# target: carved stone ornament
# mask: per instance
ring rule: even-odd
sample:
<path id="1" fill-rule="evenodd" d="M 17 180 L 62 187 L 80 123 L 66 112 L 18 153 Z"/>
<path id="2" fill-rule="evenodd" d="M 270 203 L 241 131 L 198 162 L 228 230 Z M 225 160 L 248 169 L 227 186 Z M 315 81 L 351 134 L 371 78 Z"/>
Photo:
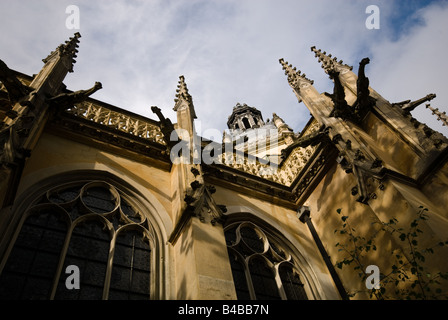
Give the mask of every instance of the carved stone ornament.
<path id="1" fill-rule="evenodd" d="M 169 118 L 167 118 L 162 114 L 161 109 L 156 106 L 152 106 L 151 108 L 152 112 L 156 114 L 158 116 L 160 128 L 163 135 L 163 139 L 168 147 L 169 151 L 178 141 L 178 138 L 172 139 L 170 138 L 172 134 L 176 134 L 177 138 L 177 134 L 175 130 L 174 126 Z"/>
<path id="2" fill-rule="evenodd" d="M 95 82 L 94 86 L 87 90 L 81 90 L 73 92 L 67 93 L 62 93 L 58 95 L 51 98 L 47 99 L 47 102 L 52 106 L 59 108 L 64 109 L 73 105 L 83 102 L 91 95 L 102 88 L 101 82 Z"/>
<path id="3" fill-rule="evenodd" d="M 330 68 L 327 72 L 329 76 L 334 82 L 334 89 L 333 94 L 325 94 L 330 97 L 333 102 L 334 106 L 331 116 L 340 118 L 344 120 L 348 120 L 355 123 L 359 123 L 375 105 L 375 99 L 370 96 L 369 85 L 369 80 L 365 75 L 365 65 L 371 61 L 368 57 L 361 60 L 358 73 L 357 86 L 357 99 L 351 107 L 346 100 L 344 88 L 339 78 L 340 72 L 335 69 Z"/>

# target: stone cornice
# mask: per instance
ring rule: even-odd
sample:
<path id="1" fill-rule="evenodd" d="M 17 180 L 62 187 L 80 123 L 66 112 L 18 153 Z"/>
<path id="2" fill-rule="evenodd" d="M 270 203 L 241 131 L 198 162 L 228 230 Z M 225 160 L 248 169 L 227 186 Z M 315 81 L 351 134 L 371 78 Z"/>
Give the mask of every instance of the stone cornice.
<path id="1" fill-rule="evenodd" d="M 93 144 L 103 150 L 112 152 L 135 160 L 153 164 L 165 170 L 170 170 L 172 164 L 166 150 L 165 142 L 156 121 L 149 119 L 143 117 L 97 101 L 93 99 L 89 99 L 83 103 L 63 111 L 58 112 L 53 116 L 48 125 L 49 130 L 69 139 L 89 144 Z"/>

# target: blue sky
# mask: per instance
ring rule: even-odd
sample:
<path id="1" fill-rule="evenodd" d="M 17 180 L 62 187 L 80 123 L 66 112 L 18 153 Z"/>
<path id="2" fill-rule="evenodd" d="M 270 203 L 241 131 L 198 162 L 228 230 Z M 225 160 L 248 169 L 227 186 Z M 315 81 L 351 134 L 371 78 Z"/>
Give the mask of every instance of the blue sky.
<path id="1" fill-rule="evenodd" d="M 436 4 L 442 1 L 434 0 L 408 0 L 404 1 L 391 1 L 394 6 L 389 18 L 386 20 L 387 26 L 391 29 L 390 36 L 393 40 L 397 40 L 405 34 L 406 34 L 414 27 L 420 26 L 425 23 L 419 13 L 420 12 L 429 6 Z"/>
<path id="2" fill-rule="evenodd" d="M 174 97 L 179 76 L 184 74 L 203 131 L 208 128 L 225 129 L 227 118 L 236 102 L 245 103 L 261 110 L 266 121 L 275 112 L 287 122 L 296 132 L 301 130 L 309 118 L 309 112 L 302 103 L 298 103 L 277 60 L 282 57 L 315 81 L 315 86 L 320 92 L 332 90 L 332 84 L 309 49 L 313 45 L 332 54 L 357 69 L 358 62 L 365 56 L 371 57 L 371 63 L 367 68 L 371 86 L 391 102 L 420 98 L 429 93 L 437 94 L 431 105 L 448 112 L 448 94 L 445 77 L 448 71 L 445 55 L 448 49 L 448 1 L 410 0 L 383 0 L 379 1 L 351 0 L 130 0 L 79 0 L 0 0 L 0 11 L 7 14 L 0 21 L 0 58 L 12 68 L 28 74 L 36 74 L 42 66 L 42 59 L 58 45 L 78 31 L 82 34 L 75 72 L 66 77 L 65 84 L 72 90 L 84 89 L 92 86 L 95 81 L 103 82 L 103 89 L 94 94 L 95 98 L 154 119 L 150 106 L 156 105 L 175 122 Z M 448 128 L 443 126 L 422 106 L 413 113 L 415 117 L 448 136 Z M 369 30 L 365 27 L 366 7 L 373 4 L 380 8 L 380 30 Z M 68 5 L 77 5 L 80 9 L 80 30 L 69 30 L 65 24 L 68 14 L 64 11 Z"/>

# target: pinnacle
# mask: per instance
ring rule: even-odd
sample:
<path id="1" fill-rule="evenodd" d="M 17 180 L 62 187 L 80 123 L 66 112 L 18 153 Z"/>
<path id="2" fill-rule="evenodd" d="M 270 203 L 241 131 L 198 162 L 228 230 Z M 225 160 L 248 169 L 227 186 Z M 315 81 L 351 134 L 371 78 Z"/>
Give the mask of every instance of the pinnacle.
<path id="1" fill-rule="evenodd" d="M 76 53 L 78 52 L 77 48 L 79 43 L 79 38 L 81 38 L 81 34 L 78 32 L 76 32 L 73 37 L 70 37 L 69 40 L 65 41 L 65 43 L 58 46 L 55 51 L 52 51 L 46 58 L 42 60 L 46 64 L 54 55 L 58 53 L 61 57 L 66 56 L 70 58 L 71 58 L 71 63 L 70 67 L 69 72 L 73 72 L 73 66 L 76 61 L 77 60 L 73 59 L 77 57 Z"/>
<path id="2" fill-rule="evenodd" d="M 296 87 L 300 85 L 300 83 L 305 82 L 312 85 L 314 81 L 307 78 L 306 79 L 306 74 L 302 74 L 300 70 L 298 70 L 282 58 L 278 60 L 282 66 L 283 70 L 285 70 L 285 75 L 287 75 L 289 84 L 293 87 Z"/>
<path id="3" fill-rule="evenodd" d="M 345 64 L 344 65 L 342 60 L 341 59 L 338 63 L 336 56 L 332 58 L 332 55 L 325 52 L 326 51 L 322 52 L 321 49 L 316 49 L 316 47 L 312 45 L 311 50 L 311 51 L 315 53 L 315 57 L 317 57 L 319 62 L 322 64 L 322 67 L 325 71 L 328 74 L 330 70 L 334 70 L 338 71 L 342 68 L 347 68 L 352 71 L 353 67 Z"/>
<path id="4" fill-rule="evenodd" d="M 75 57 L 78 50 L 77 50 L 79 42 L 79 38 L 81 38 L 81 34 L 78 32 L 76 32 L 73 37 L 71 37 L 67 42 L 66 40 L 64 45 L 62 45 L 63 54 L 72 54 L 74 58 Z"/>
<path id="5" fill-rule="evenodd" d="M 182 74 L 179 78 L 179 80 L 176 91 L 176 97 L 175 102 L 176 102 L 180 99 L 185 99 L 186 101 L 191 103 L 192 102 L 192 98 L 188 91 L 188 90 L 187 86 L 185 82 L 185 78 Z"/>
<path id="6" fill-rule="evenodd" d="M 442 121 L 442 125 L 444 126 L 448 126 L 448 117 L 446 113 L 447 112 L 440 112 L 438 108 L 434 108 L 429 105 L 431 104 L 426 104 L 426 108 L 429 108 L 432 112 L 432 114 L 437 116 L 437 120 L 440 121 Z"/>
<path id="7" fill-rule="evenodd" d="M 175 106 L 172 110 L 177 111 L 180 105 L 180 101 L 185 101 L 190 107 L 192 111 L 193 117 L 196 118 L 195 112 L 194 109 L 192 96 L 190 95 L 185 81 L 185 78 L 182 74 L 179 78 L 179 80 L 176 91 L 176 95 L 174 100 L 175 102 Z"/>

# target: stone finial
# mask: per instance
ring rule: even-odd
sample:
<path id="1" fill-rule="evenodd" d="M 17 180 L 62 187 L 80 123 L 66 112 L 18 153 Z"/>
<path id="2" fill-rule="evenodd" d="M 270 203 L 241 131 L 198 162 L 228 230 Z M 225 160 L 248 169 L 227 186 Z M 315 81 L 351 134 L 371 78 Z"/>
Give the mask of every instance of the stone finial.
<path id="1" fill-rule="evenodd" d="M 176 91 L 176 96 L 175 101 L 176 103 L 179 99 L 183 99 L 190 103 L 192 103 L 192 98 L 188 91 L 188 90 L 187 86 L 185 82 L 185 78 L 182 74 L 179 78 L 179 80 Z"/>
<path id="2" fill-rule="evenodd" d="M 196 118 L 196 115 L 194 109 L 192 96 L 190 95 L 185 81 L 185 78 L 182 74 L 179 78 L 179 81 L 177 86 L 175 100 L 174 98 L 175 104 L 173 110 L 176 111 L 178 110 L 182 102 L 186 102 L 190 108 L 191 109 L 193 118 Z"/>
<path id="3" fill-rule="evenodd" d="M 344 65 L 342 60 L 341 59 L 338 63 L 336 56 L 332 58 L 332 55 L 325 52 L 326 51 L 322 52 L 321 49 L 316 49 L 316 47 L 312 45 L 311 50 L 311 51 L 315 53 L 315 57 L 317 57 L 319 62 L 322 64 L 322 68 L 324 69 L 327 74 L 333 70 L 339 72 L 343 70 L 350 70 L 350 71 L 354 68 L 345 64 Z"/>
<path id="4" fill-rule="evenodd" d="M 447 112 L 440 112 L 438 108 L 434 108 L 429 105 L 431 104 L 426 104 L 426 108 L 430 109 L 432 112 L 432 114 L 437 116 L 437 120 L 442 122 L 443 127 L 444 126 L 448 126 L 448 117 L 446 113 Z"/>
<path id="5" fill-rule="evenodd" d="M 46 58 L 42 60 L 45 64 L 49 61 L 57 54 L 62 57 L 65 56 L 71 58 L 71 63 L 69 68 L 69 72 L 73 72 L 73 66 L 76 61 L 77 60 L 73 59 L 77 57 L 78 50 L 77 50 L 79 42 L 79 38 L 81 38 L 81 34 L 78 32 L 76 32 L 73 37 L 70 37 L 69 40 L 65 41 L 65 43 L 58 46 L 55 51 L 52 51 Z"/>
<path id="6" fill-rule="evenodd" d="M 305 83 L 311 85 L 315 82 L 314 81 L 307 78 L 306 79 L 306 74 L 302 74 L 300 70 L 296 71 L 298 70 L 282 58 L 278 60 L 282 66 L 283 70 L 285 70 L 285 75 L 287 75 L 289 84 L 294 88 L 300 88 L 301 85 Z"/>

